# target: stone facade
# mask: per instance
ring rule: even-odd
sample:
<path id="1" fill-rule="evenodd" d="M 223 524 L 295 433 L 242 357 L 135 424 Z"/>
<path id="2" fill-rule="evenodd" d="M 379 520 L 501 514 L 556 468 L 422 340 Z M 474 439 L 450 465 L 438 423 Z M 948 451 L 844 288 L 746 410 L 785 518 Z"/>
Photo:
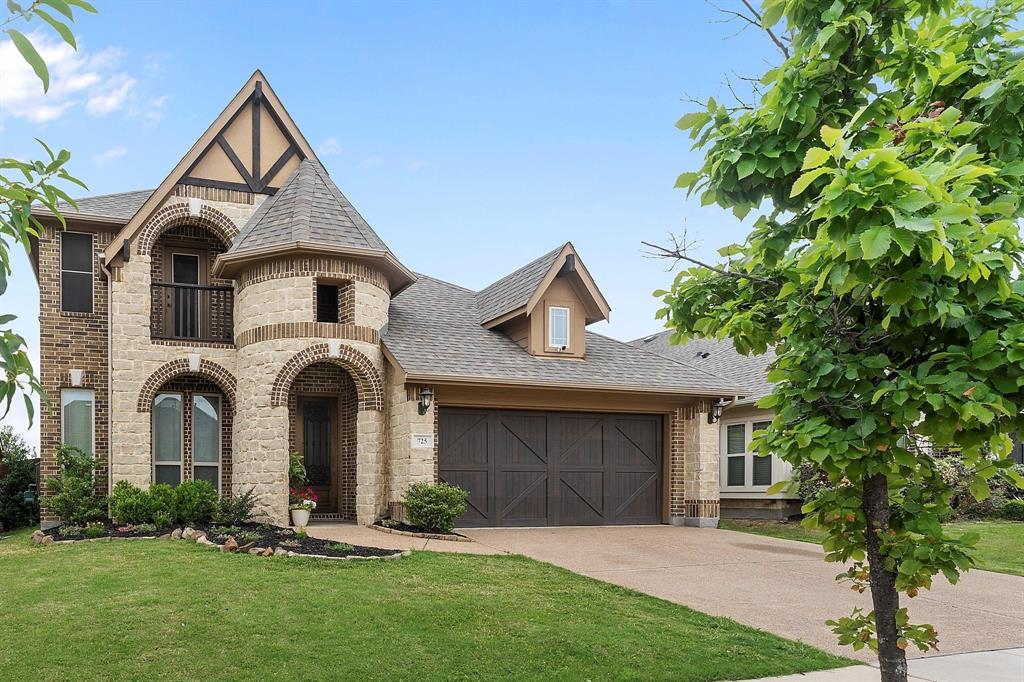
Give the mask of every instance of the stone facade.
<path id="1" fill-rule="evenodd" d="M 720 516 L 719 485 L 719 425 L 708 423 L 707 412 L 702 411 L 703 405 L 678 410 L 672 416 L 671 431 L 671 519 L 673 524 L 703 527 L 717 527 Z"/>
<path id="2" fill-rule="evenodd" d="M 394 370 L 388 365 L 385 376 L 387 413 L 388 468 L 387 489 L 388 513 L 394 518 L 404 518 L 401 502 L 409 485 L 418 482 L 436 483 L 437 479 L 437 406 L 434 402 L 424 415 L 419 413 L 419 393 L 422 386 L 406 384 L 396 379 Z M 419 437 L 414 447 L 413 436 Z"/>

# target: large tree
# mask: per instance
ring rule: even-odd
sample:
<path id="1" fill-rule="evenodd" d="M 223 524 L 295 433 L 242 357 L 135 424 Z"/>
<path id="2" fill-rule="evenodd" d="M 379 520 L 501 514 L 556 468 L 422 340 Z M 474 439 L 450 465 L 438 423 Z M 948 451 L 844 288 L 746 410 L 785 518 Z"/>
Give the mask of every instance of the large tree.
<path id="1" fill-rule="evenodd" d="M 709 100 L 704 110 L 685 115 L 678 123 L 705 153 L 703 167 L 681 175 L 676 185 L 743 218 L 757 214 L 746 241 L 721 249 L 722 263 L 698 261 L 684 239 L 659 248 L 662 255 L 688 262 L 663 297 L 663 316 L 679 341 L 692 335 L 731 338 L 741 353 L 761 353 L 773 345 L 778 356 L 769 374 L 775 391 L 759 404 L 775 410 L 774 422 L 754 442 L 762 454 L 773 453 L 795 465 L 810 461 L 826 472 L 833 486 L 805 506 L 806 523 L 826 529 L 826 559 L 849 566 L 839 577 L 861 592 L 870 589 L 873 609 L 830 621 L 841 642 L 877 650 L 883 680 L 906 680 L 905 648 L 911 643 L 925 650 L 936 645 L 938 635 L 930 625 L 912 625 L 899 594 L 913 597 L 940 573 L 951 582 L 972 565 L 970 539 L 948 538 L 939 522 L 950 510 L 951 493 L 928 450 L 914 447 L 914 438 L 928 438 L 935 446 L 959 448 L 973 475 L 972 494 L 986 498 L 991 477 L 1010 474 L 1010 432 L 1024 430 L 1024 293 L 1021 228 L 1024 160 L 1024 32 L 1019 31 L 1023 0 L 997 0 L 982 7 L 956 0 L 767 0 L 759 13 L 749 4 L 740 11 L 767 29 L 783 53 L 782 64 L 763 75 L 756 104 L 731 107 Z"/>

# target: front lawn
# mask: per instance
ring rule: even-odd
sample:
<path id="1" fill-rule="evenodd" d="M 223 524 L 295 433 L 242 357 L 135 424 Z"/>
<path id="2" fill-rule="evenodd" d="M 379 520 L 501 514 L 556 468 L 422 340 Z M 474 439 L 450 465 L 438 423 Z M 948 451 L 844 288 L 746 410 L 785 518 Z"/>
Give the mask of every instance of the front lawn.
<path id="1" fill-rule="evenodd" d="M 979 569 L 1024 576 L 1024 523 L 1000 520 L 980 520 L 950 523 L 945 525 L 951 536 L 958 537 L 967 532 L 975 532 L 980 535 L 975 552 L 975 558 Z M 825 535 L 820 529 L 806 529 L 798 522 L 790 522 L 723 519 L 719 527 L 725 529 L 787 539 L 818 543 Z"/>
<path id="2" fill-rule="evenodd" d="M 837 667 L 851 662 L 776 636 L 521 557 L 421 553 L 396 561 L 348 562 L 225 554 L 189 543 L 154 540 L 97 542 L 41 547 L 28 545 L 28 533 L 21 532 L 0 543 L 0 653 L 6 679 L 44 680 L 133 679 L 456 679 L 507 678 L 720 680 L 741 679 Z"/>

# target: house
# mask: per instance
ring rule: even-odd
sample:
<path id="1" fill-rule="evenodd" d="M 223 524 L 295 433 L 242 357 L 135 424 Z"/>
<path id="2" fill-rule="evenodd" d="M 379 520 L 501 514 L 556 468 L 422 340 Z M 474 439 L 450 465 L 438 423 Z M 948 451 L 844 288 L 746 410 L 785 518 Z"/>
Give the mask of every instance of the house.
<path id="1" fill-rule="evenodd" d="M 721 512 L 723 518 L 784 518 L 800 512 L 800 500 L 788 492 L 766 495 L 765 491 L 778 481 L 792 478 L 792 466 L 777 457 L 761 457 L 755 454 L 750 446 L 754 432 L 771 422 L 773 411 L 756 407 L 757 400 L 771 393 L 772 385 L 766 380 L 768 368 L 776 356 L 771 350 L 762 355 L 741 355 L 729 340 L 697 339 L 681 344 L 670 344 L 671 330 L 633 340 L 630 345 L 673 359 L 695 365 L 721 376 L 730 378 L 746 387 L 746 395 L 734 397 L 723 411 L 720 421 L 718 476 Z"/>
<path id="2" fill-rule="evenodd" d="M 719 516 L 718 425 L 709 423 L 709 405 L 746 390 L 696 363 L 669 358 L 590 332 L 586 326 L 609 317 L 609 305 L 572 244 L 563 244 L 478 292 L 410 271 L 339 190 L 263 75 L 256 71 L 156 189 L 84 198 L 67 215 L 65 231 L 42 209 L 36 214 L 46 225 L 31 254 L 40 289 L 41 381 L 54 406 L 40 418 L 43 476 L 55 473 L 55 451 L 62 442 L 94 453 L 103 462 L 96 486 L 103 493 L 122 479 L 138 485 L 205 479 L 226 495 L 254 489 L 260 516 L 281 525 L 288 521 L 288 453 L 301 452 L 320 501 L 320 517 L 369 523 L 385 515 L 402 516 L 401 498 L 411 482 L 449 481 L 471 493 L 463 525 L 524 525 L 673 523 L 714 526 Z"/>

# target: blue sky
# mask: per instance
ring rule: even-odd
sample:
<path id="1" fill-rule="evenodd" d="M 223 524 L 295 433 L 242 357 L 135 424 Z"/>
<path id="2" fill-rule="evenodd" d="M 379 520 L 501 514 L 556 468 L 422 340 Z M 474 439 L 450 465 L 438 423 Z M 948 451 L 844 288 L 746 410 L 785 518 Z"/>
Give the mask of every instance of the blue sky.
<path id="1" fill-rule="evenodd" d="M 700 0 L 665 2 L 491 3 L 98 2 L 99 14 L 77 22 L 78 54 L 41 42 L 55 79 L 45 98 L 6 45 L 0 41 L 0 155 L 37 158 L 33 136 L 73 151 L 72 172 L 86 181 L 92 194 L 151 188 L 158 184 L 257 67 L 264 73 L 343 191 L 408 268 L 477 289 L 559 244 L 571 240 L 612 306 L 611 321 L 590 328 L 625 341 L 659 329 L 651 292 L 672 280 L 665 262 L 644 258 L 640 240 L 664 241 L 668 232 L 686 229 L 707 259 L 721 246 L 742 239 L 748 226 L 671 188 L 678 173 L 698 167 L 700 159 L 673 123 L 692 107 L 685 96 L 728 98 L 724 74 L 758 75 L 777 59 L 770 44 L 751 29 L 734 38 L 739 25 L 715 23 L 723 16 Z M 16 325 L 36 352 L 38 297 L 27 259 L 16 257 L 11 289 L 0 301 L 0 310 L 20 315 Z M 4 420 L 25 431 L 24 415 L 17 413 Z"/>

